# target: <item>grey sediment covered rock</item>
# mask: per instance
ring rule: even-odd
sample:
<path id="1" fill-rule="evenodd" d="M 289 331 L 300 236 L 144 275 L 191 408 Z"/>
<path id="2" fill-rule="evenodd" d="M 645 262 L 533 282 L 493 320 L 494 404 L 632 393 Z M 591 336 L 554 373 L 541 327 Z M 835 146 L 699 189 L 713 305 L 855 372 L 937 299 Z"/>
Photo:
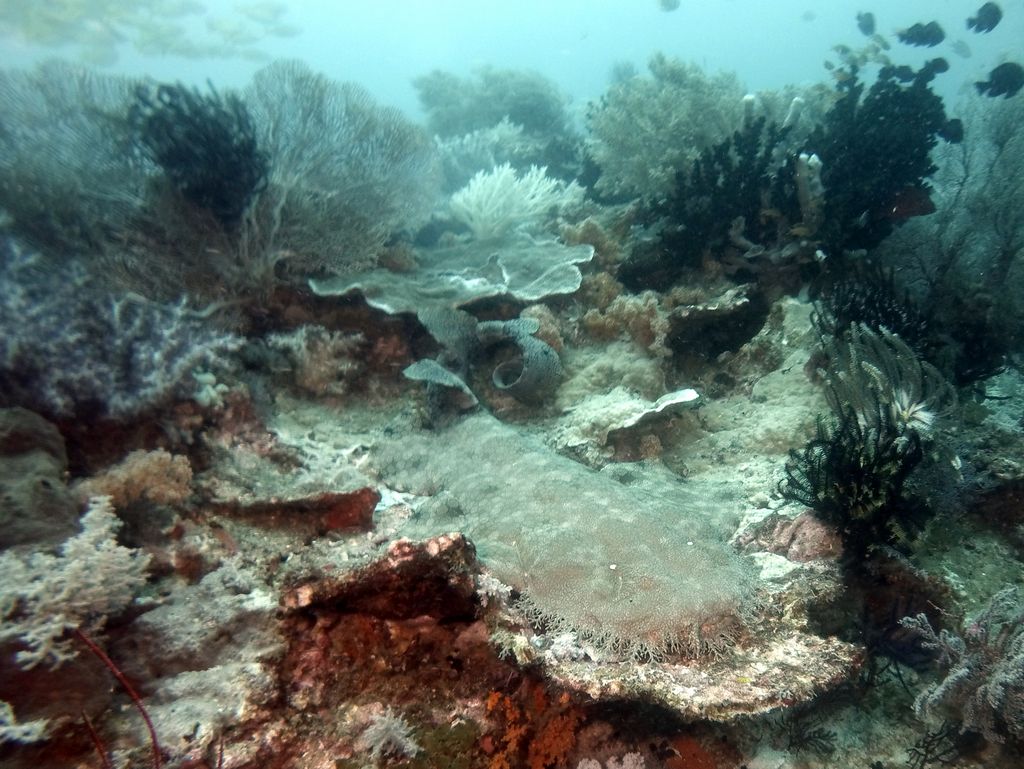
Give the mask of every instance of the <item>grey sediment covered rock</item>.
<path id="1" fill-rule="evenodd" d="M 0 409 L 0 549 L 26 544 L 58 544 L 77 531 L 78 511 L 74 499 L 65 486 L 67 459 L 63 438 L 55 426 L 34 412 L 21 408 Z"/>
<path id="2" fill-rule="evenodd" d="M 739 636 L 755 603 L 755 569 L 724 542 L 713 519 L 728 512 L 730 500 L 706 496 L 706 490 L 693 489 L 690 508 L 680 507 L 678 492 L 670 499 L 620 483 L 561 456 L 485 414 L 475 414 L 437 433 L 410 434 L 382 443 L 373 460 L 388 485 L 415 493 L 440 495 L 444 503 L 434 501 L 433 521 L 428 504 L 422 513 L 424 524 L 461 529 L 473 539 L 484 561 L 502 581 L 523 592 L 528 613 L 552 627 L 571 630 L 610 652 L 636 658 L 660 657 L 675 652 L 691 655 L 727 648 Z"/>

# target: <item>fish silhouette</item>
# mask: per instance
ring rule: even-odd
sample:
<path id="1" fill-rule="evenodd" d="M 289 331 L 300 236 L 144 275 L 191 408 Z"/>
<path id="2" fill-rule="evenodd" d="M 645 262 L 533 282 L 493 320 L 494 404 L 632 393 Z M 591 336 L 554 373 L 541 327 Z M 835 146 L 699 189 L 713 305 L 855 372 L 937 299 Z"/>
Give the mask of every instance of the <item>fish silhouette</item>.
<path id="1" fill-rule="evenodd" d="M 857 25 L 860 32 L 866 36 L 870 36 L 875 33 L 876 25 L 874 14 L 870 12 L 859 12 L 856 16 Z"/>
<path id="2" fill-rule="evenodd" d="M 980 7 L 975 16 L 971 17 L 967 20 L 967 27 L 978 33 L 986 33 L 991 31 L 998 25 L 1002 18 L 1002 12 L 999 6 L 993 2 L 986 2 Z"/>
<path id="3" fill-rule="evenodd" d="M 995 67 L 990 73 L 987 81 L 977 81 L 975 85 L 979 93 L 993 97 L 1002 96 L 1007 99 L 1018 93 L 1024 85 L 1024 69 L 1018 63 L 1008 62 Z"/>
<path id="4" fill-rule="evenodd" d="M 917 23 L 906 29 L 901 30 L 897 32 L 897 36 L 900 41 L 909 45 L 931 47 L 935 46 L 942 42 L 945 38 L 945 34 L 941 26 L 937 22 L 933 21 L 925 24 Z"/>

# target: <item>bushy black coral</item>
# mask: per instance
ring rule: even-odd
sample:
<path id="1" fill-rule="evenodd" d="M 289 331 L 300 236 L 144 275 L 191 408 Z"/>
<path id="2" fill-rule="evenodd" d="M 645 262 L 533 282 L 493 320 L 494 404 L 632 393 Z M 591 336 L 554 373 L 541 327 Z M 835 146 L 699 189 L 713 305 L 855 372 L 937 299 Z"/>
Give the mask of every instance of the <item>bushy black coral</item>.
<path id="1" fill-rule="evenodd" d="M 253 124 L 245 104 L 235 95 L 220 96 L 210 85 L 210 94 L 204 94 L 179 84 L 138 89 L 129 118 L 136 132 L 137 142 L 162 170 L 174 188 L 195 205 L 206 210 L 226 228 L 238 222 L 256 196 L 267 185 L 268 157 L 259 149 Z"/>
<path id="2" fill-rule="evenodd" d="M 675 189 L 666 201 L 655 204 L 653 213 L 666 219 L 657 259 L 633 259 L 623 265 L 618 277 L 630 290 L 661 288 L 676 281 L 685 268 L 698 265 L 704 250 L 719 248 L 727 242 L 730 229 L 742 217 L 744 237 L 754 242 L 774 239 L 774 225 L 762 220 L 761 214 L 774 182 L 773 152 L 789 131 L 761 117 L 752 120 L 725 140 L 702 153 L 688 172 L 678 171 Z"/>
<path id="3" fill-rule="evenodd" d="M 825 288 L 816 305 L 816 321 L 822 334 L 838 338 L 853 324 L 861 325 L 873 331 L 884 329 L 895 334 L 921 356 L 930 346 L 931 329 L 928 318 L 918 309 L 907 291 L 898 289 L 892 272 L 884 270 L 874 262 L 867 262 L 855 267 L 849 267 L 834 277 Z"/>
<path id="4" fill-rule="evenodd" d="M 927 179 L 937 170 L 930 158 L 930 152 L 949 124 L 941 98 L 929 87 L 936 70 L 926 65 L 907 86 L 901 83 L 894 68 L 883 68 L 874 84 L 867 90 L 854 71 L 838 85 L 839 99 L 828 113 L 824 122 L 808 138 L 806 151 L 816 153 L 823 162 L 821 178 L 826 191 L 823 241 L 829 252 L 838 254 L 845 250 L 874 248 L 891 232 L 897 222 L 929 210 Z"/>

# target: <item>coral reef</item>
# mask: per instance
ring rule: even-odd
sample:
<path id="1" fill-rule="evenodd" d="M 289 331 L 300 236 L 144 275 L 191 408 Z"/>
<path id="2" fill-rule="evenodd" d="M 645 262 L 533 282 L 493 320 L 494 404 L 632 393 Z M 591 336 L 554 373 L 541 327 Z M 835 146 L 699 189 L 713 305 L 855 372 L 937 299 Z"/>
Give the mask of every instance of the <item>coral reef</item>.
<path id="1" fill-rule="evenodd" d="M 924 458 L 923 445 L 932 438 L 937 419 L 955 404 L 955 392 L 934 367 L 920 360 L 903 341 L 883 328 L 879 333 L 855 324 L 827 347 L 829 366 L 826 376 L 826 396 L 834 418 L 818 420 L 816 436 L 800 451 L 791 451 L 780 493 L 786 498 L 808 505 L 823 521 L 839 527 L 849 556 L 859 557 L 878 544 L 906 544 L 907 539 L 921 527 L 926 510 L 905 497 L 902 490 L 910 474 Z"/>
<path id="2" fill-rule="evenodd" d="M 660 658 L 670 653 L 701 654 L 726 647 L 739 634 L 753 594 L 748 566 L 726 549 L 703 524 L 669 513 L 668 501 L 652 496 L 641 506 L 635 493 L 521 438 L 486 415 L 473 415 L 444 430 L 444 454 L 428 436 L 407 436 L 384 447 L 376 464 L 387 482 L 414 491 L 440 486 L 443 492 L 433 505 L 454 507 L 471 537 L 499 578 L 524 592 L 527 611 L 535 620 L 559 631 L 572 630 L 612 655 Z M 503 477 L 500 467 L 515 464 L 519 480 L 514 487 L 493 489 L 494 480 Z M 635 536 L 640 526 L 667 526 L 659 538 Z M 700 582 L 700 594 L 686 590 L 686 585 Z M 468 451 L 476 458 L 470 463 L 463 458 Z M 473 472 L 451 470 L 473 466 Z"/>
<path id="3" fill-rule="evenodd" d="M 262 205 L 268 207 L 265 237 L 269 238 L 282 259 L 286 251 L 290 269 L 302 274 L 325 269 L 332 272 L 349 272 L 373 262 L 391 232 L 416 226 L 432 211 L 441 185 L 435 149 L 424 132 L 396 110 L 377 106 L 367 92 L 355 84 L 335 82 L 296 61 L 274 63 L 257 72 L 244 95 L 255 124 L 258 144 L 270 157 L 269 181 Z"/>
<path id="4" fill-rule="evenodd" d="M 567 100 L 552 81 L 535 71 L 482 67 L 469 79 L 439 70 L 417 77 L 413 82 L 427 117 L 427 126 L 431 132 L 442 137 L 462 136 L 478 130 L 491 128 L 506 119 L 530 134 L 545 136 L 557 135 L 568 130 L 569 118 L 565 108 Z"/>
<path id="5" fill-rule="evenodd" d="M 112 235 L 128 229 L 144 204 L 148 176 L 136 173 L 132 162 L 130 126 L 123 120 L 139 83 L 131 79 L 104 75 L 54 60 L 29 71 L 0 69 L 0 102 L 5 119 L 5 130 L 0 133 L 0 205 L 10 219 L 7 227 L 33 247 L 65 254 L 109 248 Z"/>
<path id="6" fill-rule="evenodd" d="M 546 216 L 579 206 L 582 201 L 583 189 L 573 181 L 567 185 L 546 176 L 546 168 L 534 166 L 518 177 L 509 164 L 505 163 L 489 171 L 477 173 L 466 186 L 452 195 L 449 206 L 454 219 L 466 226 L 477 241 L 499 240 L 515 229 L 536 228 L 538 220 Z"/>
<path id="7" fill-rule="evenodd" d="M 825 188 L 824 225 L 818 236 L 828 254 L 839 255 L 845 250 L 874 248 L 902 221 L 934 210 L 927 181 L 937 169 L 929 156 L 948 123 L 942 100 L 930 87 L 935 73 L 926 66 L 917 72 L 909 85 L 901 84 L 894 67 L 883 67 L 874 83 L 866 91 L 855 67 L 837 86 L 839 98 L 807 140 L 806 149 L 820 157 L 822 164 L 821 181 Z"/>
<path id="8" fill-rule="evenodd" d="M 1024 741 L 1024 605 L 1019 587 L 1007 587 L 992 597 L 982 610 L 965 625 L 962 636 L 943 630 L 937 634 L 924 614 L 905 618 L 901 624 L 919 634 L 923 647 L 935 653 L 937 665 L 946 673 L 943 680 L 927 687 L 915 700 L 915 710 L 923 718 L 933 720 L 941 714 L 948 714 L 961 723 L 961 729 L 979 732 L 988 740 L 1002 742 L 1009 738 L 1019 742 Z"/>
<path id="9" fill-rule="evenodd" d="M 208 212 L 222 225 L 229 228 L 236 225 L 254 199 L 267 186 L 268 160 L 257 144 L 253 123 L 245 105 L 235 93 L 222 98 L 214 89 L 206 95 L 180 85 L 159 85 L 156 89 L 139 88 L 128 116 L 143 150 L 163 171 L 173 188 L 191 203 Z"/>
<path id="10" fill-rule="evenodd" d="M 964 123 L 948 120 L 933 83 L 957 65 L 935 58 L 916 68 L 897 64 L 884 32 L 864 31 L 864 47 L 835 46 L 834 82 L 744 95 L 736 79 L 655 55 L 645 76 L 619 65 L 582 138 L 558 88 L 537 73 L 483 68 L 469 78 L 435 71 L 417 82 L 429 132 L 351 83 L 335 81 L 294 60 L 273 62 L 237 91 L 100 76 L 60 64 L 0 73 L 0 402 L 0 553 L 0 765 L 17 769 L 104 765 L 220 769 L 399 766 L 415 769 L 740 769 L 909 766 L 1016 767 L 1023 738 L 1021 568 L 1024 557 L 1019 178 L 1020 97 L 965 105 Z M 284 11 L 247 6 L 237 12 L 277 20 Z"/>
<path id="11" fill-rule="evenodd" d="M 38 255 L 24 250 L 7 238 L 0 245 L 0 272 L 6 289 L 0 302 L 0 326 L 9 330 L 0 341 L 0 379 L 3 404 L 31 407 L 51 416 L 108 417 L 122 420 L 154 408 L 176 395 L 198 392 L 202 387 L 192 376 L 199 370 L 216 364 L 222 354 L 239 348 L 241 339 L 207 326 L 201 314 L 182 302 L 165 306 L 134 295 L 116 296 L 74 263 L 57 273 L 44 268 Z"/>
<path id="12" fill-rule="evenodd" d="M 639 195 L 656 200 L 666 195 L 674 184 L 677 171 L 688 168 L 700 153 L 729 136 L 740 122 L 744 92 L 735 76 L 730 74 L 707 75 L 700 67 L 657 53 L 649 62 L 650 76 L 633 78 L 614 84 L 598 102 L 589 106 L 587 120 L 591 137 L 587 147 L 602 172 L 596 187 L 607 195 Z"/>
<path id="13" fill-rule="evenodd" d="M 482 300 L 506 297 L 526 302 L 574 293 L 583 282 L 579 266 L 593 259 L 594 249 L 588 245 L 567 246 L 550 239 L 535 239 L 525 235 L 482 247 L 473 243 L 430 249 L 415 267 L 404 273 L 376 269 L 339 277 L 310 280 L 310 287 L 316 295 L 327 297 L 360 294 L 372 306 L 390 313 L 414 312 L 431 307 L 463 307 Z"/>
<path id="14" fill-rule="evenodd" d="M 0 642 L 16 645 L 15 661 L 27 670 L 41 664 L 56 667 L 74 658 L 77 652 L 65 634 L 70 629 L 88 629 L 91 634 L 99 631 L 109 617 L 123 610 L 131 601 L 134 593 L 144 582 L 149 557 L 142 553 L 116 544 L 115 535 L 121 523 L 111 507 L 109 498 L 99 497 L 93 499 L 81 520 L 82 532 L 62 543 L 58 557 L 38 552 L 27 558 L 10 551 L 0 555 L 0 606 L 4 625 L 0 633 Z"/>
<path id="15" fill-rule="evenodd" d="M 915 433 L 903 438 L 884 414 L 864 415 L 849 409 L 836 421 L 819 420 L 816 436 L 799 451 L 793 450 L 786 465 L 786 478 L 778 487 L 782 497 L 810 507 L 820 519 L 840 529 L 849 558 L 855 559 L 877 544 L 897 542 L 904 534 L 907 502 L 901 494 L 908 475 L 923 458 L 920 439 Z"/>

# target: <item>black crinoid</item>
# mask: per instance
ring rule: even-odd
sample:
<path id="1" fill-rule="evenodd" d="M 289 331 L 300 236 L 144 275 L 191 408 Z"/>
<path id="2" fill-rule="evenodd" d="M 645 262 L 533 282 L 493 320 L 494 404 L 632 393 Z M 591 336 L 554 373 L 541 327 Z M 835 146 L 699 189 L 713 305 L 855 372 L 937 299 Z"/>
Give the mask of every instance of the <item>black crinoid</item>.
<path id="1" fill-rule="evenodd" d="M 786 498 L 806 504 L 818 517 L 840 529 L 849 556 L 858 556 L 879 545 L 905 546 L 929 512 L 903 495 L 904 482 L 925 456 L 922 444 L 934 440 L 935 431 L 955 406 L 956 393 L 935 367 L 923 361 L 899 336 L 883 328 L 876 331 L 862 324 L 852 324 L 840 337 L 825 344 L 828 362 L 826 396 L 832 412 L 831 418 L 819 418 L 816 435 L 801 451 L 791 451 L 780 493 Z"/>
<path id="2" fill-rule="evenodd" d="M 848 263 L 837 260 L 838 267 L 829 274 L 815 305 L 815 322 L 822 336 L 838 338 L 853 324 L 862 325 L 874 331 L 885 329 L 895 334 L 920 356 L 927 357 L 926 352 L 933 346 L 931 341 L 932 331 L 929 320 L 913 301 L 908 291 L 897 286 L 894 273 L 871 260 Z"/>
<path id="3" fill-rule="evenodd" d="M 211 215 L 226 229 L 236 225 L 255 198 L 266 186 L 269 160 L 259 148 L 252 119 L 243 101 L 233 93 L 222 97 L 211 85 L 208 95 L 180 84 L 163 84 L 155 87 L 140 87 L 128 116 L 138 146 L 146 156 L 160 168 L 171 185 L 183 198 Z"/>
<path id="4" fill-rule="evenodd" d="M 913 431 L 901 433 L 889 414 L 880 408 L 868 419 L 850 407 L 834 419 L 818 418 L 816 435 L 802 449 L 791 451 L 779 489 L 784 498 L 806 505 L 818 518 L 836 527 L 842 536 L 847 558 L 859 558 L 875 545 L 901 544 L 907 538 L 907 531 L 918 528 L 919 515 L 912 503 L 903 497 L 902 490 L 907 477 L 921 461 L 923 454 L 920 437 Z"/>

